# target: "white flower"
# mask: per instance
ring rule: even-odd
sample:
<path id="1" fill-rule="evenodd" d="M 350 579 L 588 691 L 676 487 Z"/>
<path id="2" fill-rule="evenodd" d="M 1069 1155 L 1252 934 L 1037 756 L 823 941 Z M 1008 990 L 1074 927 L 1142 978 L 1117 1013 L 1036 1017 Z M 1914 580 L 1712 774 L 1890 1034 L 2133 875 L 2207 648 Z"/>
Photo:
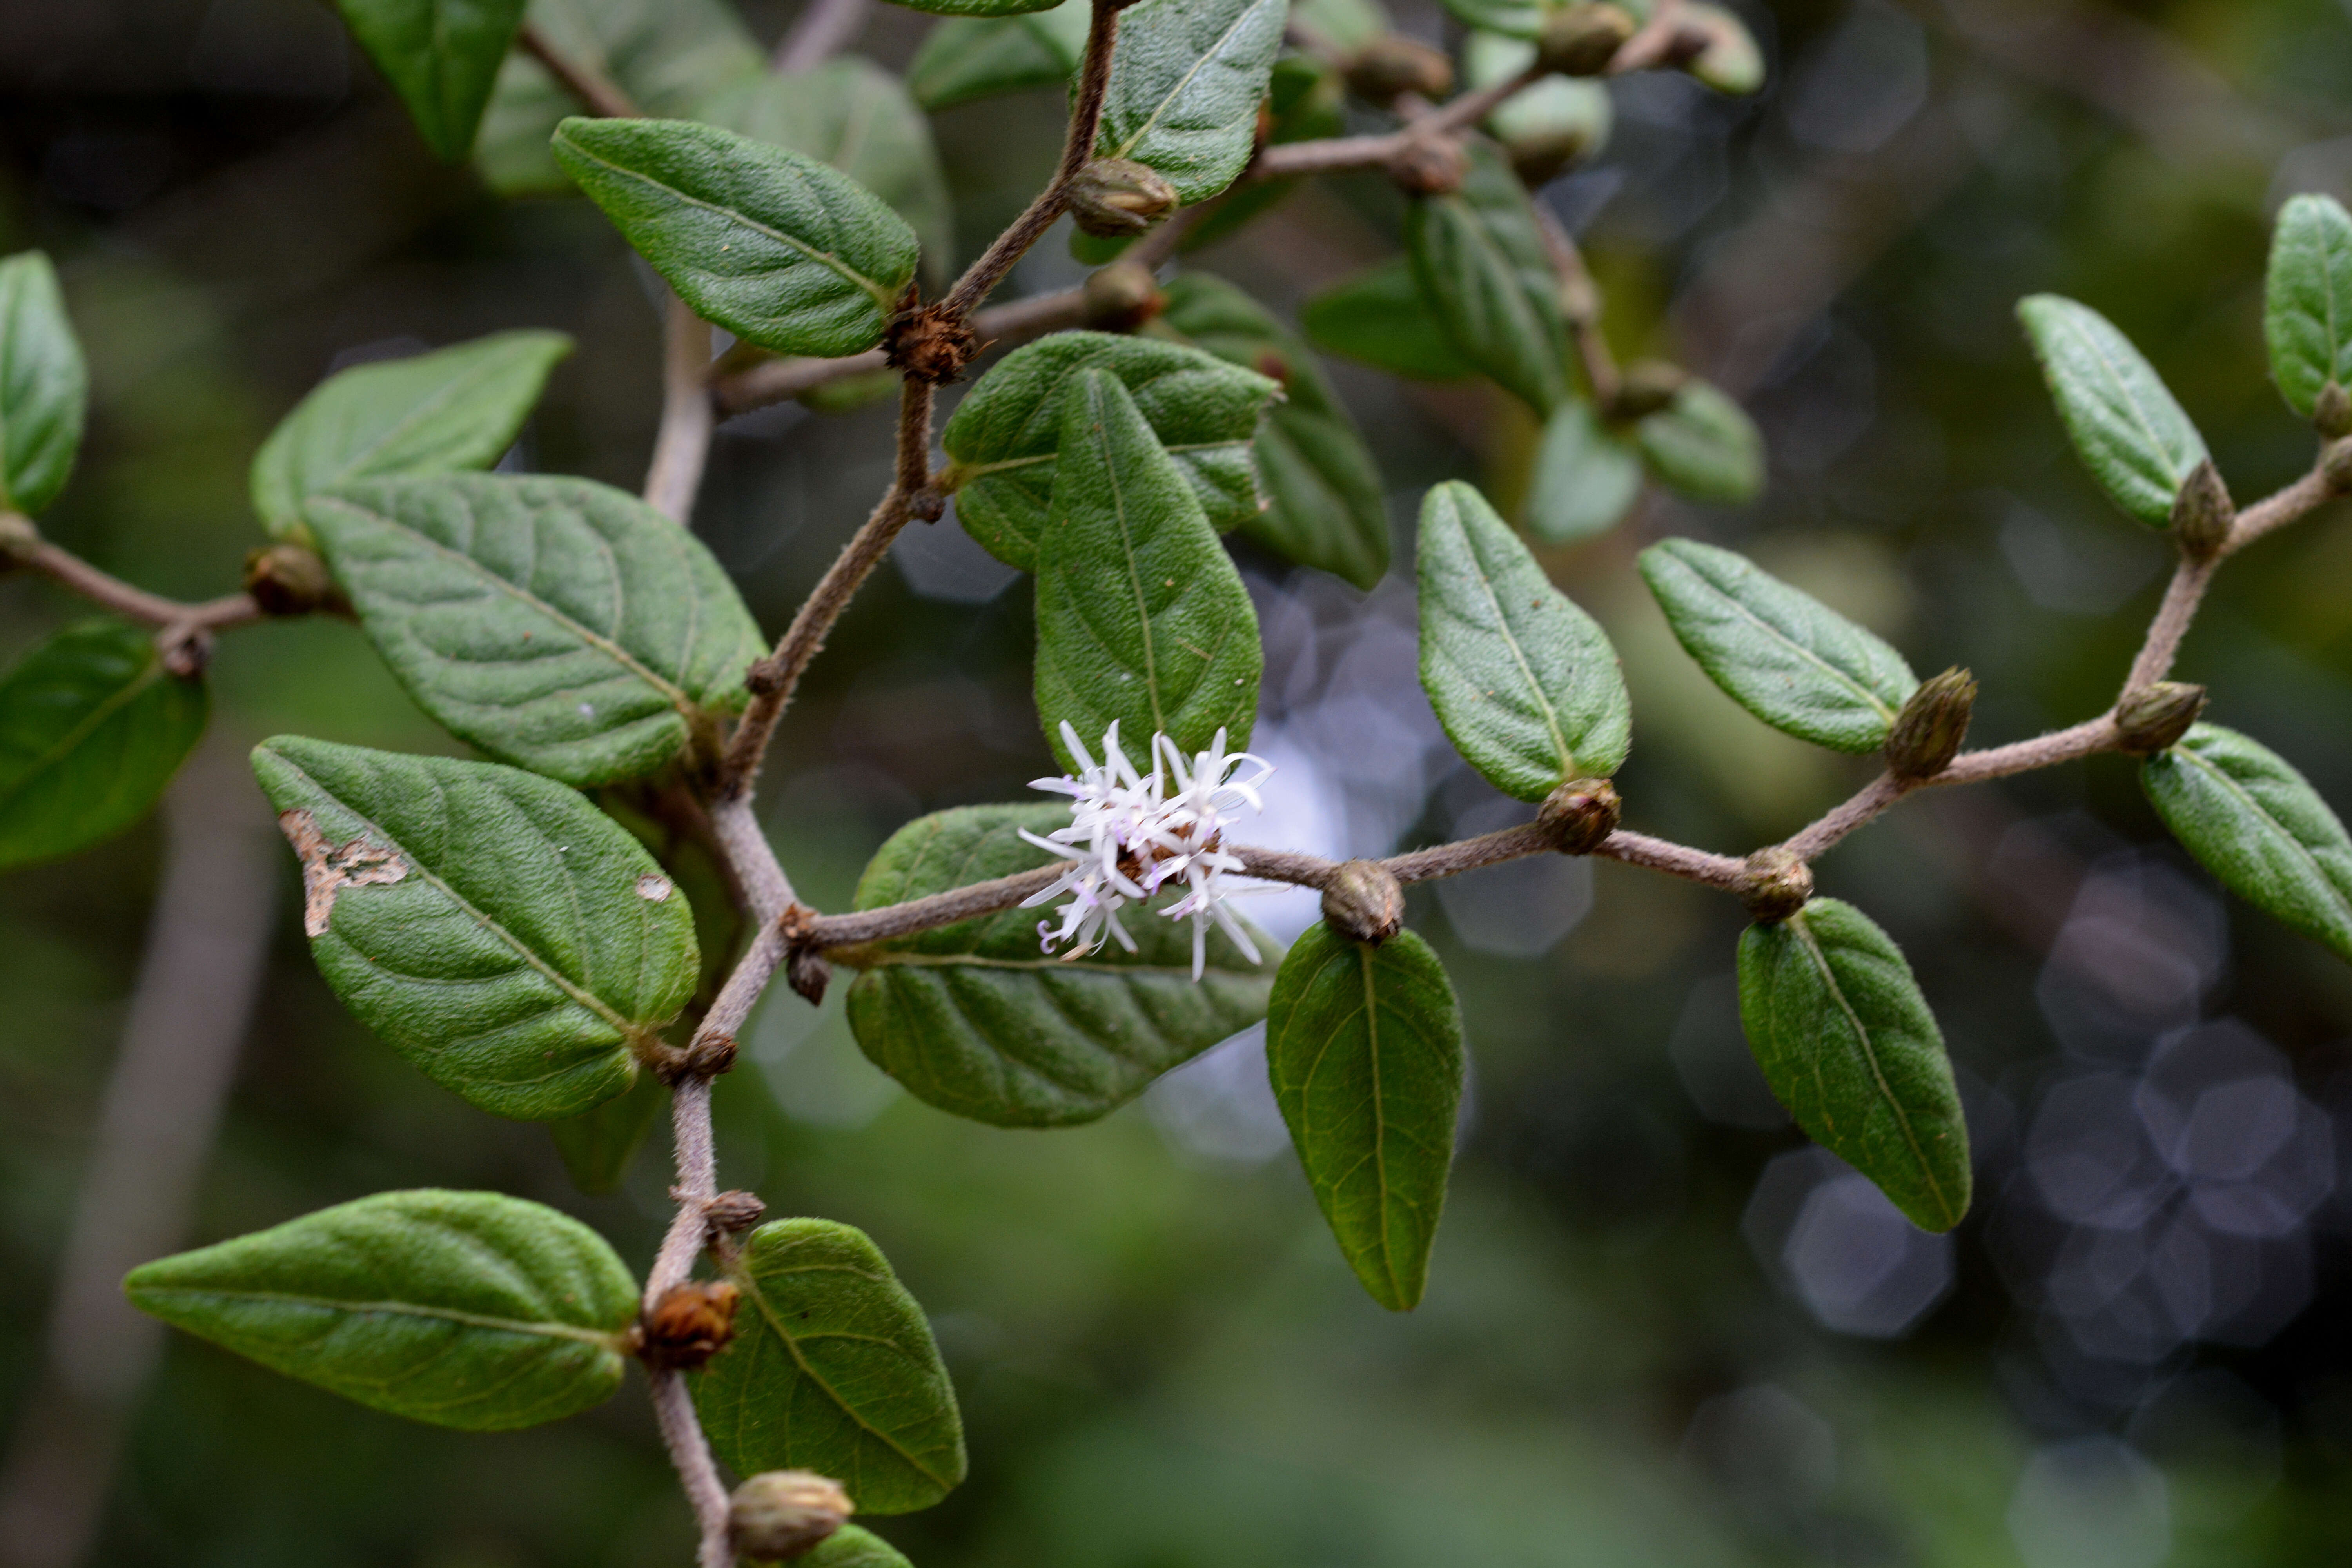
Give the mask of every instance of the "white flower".
<path id="1" fill-rule="evenodd" d="M 1064 742 L 1080 766 L 1078 774 L 1033 781 L 1032 787 L 1072 797 L 1072 824 L 1043 837 L 1022 830 L 1023 838 L 1070 862 L 1055 883 L 1024 901 L 1026 908 L 1068 897 L 1058 923 L 1040 921 L 1041 948 L 1074 958 L 1097 950 L 1108 934 L 1131 953 L 1137 946 L 1118 918 L 1128 903 L 1142 903 L 1171 884 L 1182 883 L 1187 892 L 1158 913 L 1193 924 L 1193 978 L 1204 973 L 1206 931 L 1214 922 L 1255 964 L 1261 957 L 1244 929 L 1223 906 L 1226 899 L 1267 889 L 1228 887 L 1224 879 L 1243 869 L 1243 861 L 1222 847 L 1224 830 L 1240 808 L 1263 809 L 1258 789 L 1274 769 L 1251 752 L 1225 752 L 1226 732 L 1220 730 L 1209 748 L 1189 759 L 1164 733 L 1152 737 L 1150 773 L 1140 773 L 1119 748 L 1116 721 L 1103 737 L 1104 760 L 1097 765 L 1067 721 L 1061 726 Z M 1232 776 L 1246 763 L 1256 768 L 1246 779 Z"/>

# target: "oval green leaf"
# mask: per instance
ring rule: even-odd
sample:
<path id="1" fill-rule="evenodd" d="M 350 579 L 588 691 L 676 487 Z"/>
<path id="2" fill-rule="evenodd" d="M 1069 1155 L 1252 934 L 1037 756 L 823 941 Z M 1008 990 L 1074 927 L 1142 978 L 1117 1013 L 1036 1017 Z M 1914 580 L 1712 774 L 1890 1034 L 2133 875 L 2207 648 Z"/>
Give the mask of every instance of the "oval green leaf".
<path id="1" fill-rule="evenodd" d="M 841 1480 L 860 1512 L 888 1515 L 929 1507 L 964 1479 L 966 1457 L 956 1397 L 922 1310 L 863 1231 L 830 1221 L 796 1217 L 762 1226 L 750 1236 L 727 1274 L 742 1293 L 734 1341 L 693 1380 L 694 1402 L 716 1455 L 740 1476 L 780 1468 L 810 1468 Z"/>
<path id="2" fill-rule="evenodd" d="M 622 1094 L 694 990 L 699 957 L 688 903 L 635 839 L 575 793 L 540 776 L 496 764 L 406 755 L 281 735 L 255 749 L 253 768 L 304 868 L 305 929 L 322 975 L 349 1009 L 427 1076 L 485 1110 L 526 1121 L 574 1117 Z"/>
<path id="3" fill-rule="evenodd" d="M 2281 394 L 2299 415 L 2312 416 L 2321 389 L 2330 382 L 2352 389 L 2352 216 L 2333 196 L 2305 195 L 2288 201 L 2278 216 L 2268 266 L 2264 324 L 2271 367 Z"/>
<path id="4" fill-rule="evenodd" d="M 1407 931 L 1377 946 L 1349 942 L 1318 922 L 1299 938 L 1285 959 L 1272 992 L 1266 1028 L 1271 1084 L 1311 1187 L 1343 1254 L 1372 1299 L 1392 1310 L 1410 1310 L 1424 1293 L 1429 1257 L 1444 1204 L 1465 1070 L 1459 1005 L 1440 961 L 1421 937 Z"/>
<path id="5" fill-rule="evenodd" d="M 2232 892 L 2352 960 L 2352 843 L 2343 825 L 2305 777 L 2282 757 L 2243 734 L 2210 723 L 2194 726 L 2175 747 L 2145 762 L 2141 779 L 2150 799 L 2180 844 Z"/>
<path id="6" fill-rule="evenodd" d="M 1410 260 L 1400 256 L 1349 278 L 1305 301 L 1299 319 L 1306 336 L 1320 349 L 1409 378 L 1451 381 L 1475 374 L 1475 367 L 1457 351 L 1441 321 L 1424 299 Z"/>
<path id="7" fill-rule="evenodd" d="M 1722 504 L 1743 505 L 1760 495 L 1765 482 L 1765 451 L 1761 434 L 1743 408 L 1710 384 L 1694 380 L 1685 383 L 1666 409 L 1643 418 L 1635 427 L 1636 439 L 1652 472 L 1669 488 L 1690 499 Z"/>
<path id="8" fill-rule="evenodd" d="M 1930 1231 L 1948 1231 L 1964 1216 L 1970 1202 L 1971 1167 L 1962 1109 L 1939 1029 L 1900 950 L 1865 914 L 1843 901 L 1819 897 L 1782 923 L 1751 925 L 1740 938 L 1738 964 L 1742 1025 L 1751 1049 L 1775 1095 L 1806 1132 L 1874 1182 L 1913 1222 Z"/>
<path id="9" fill-rule="evenodd" d="M 1168 178 L 1182 205 L 1195 205 L 1223 192 L 1242 172 L 1253 155 L 1258 110 L 1282 37 L 1287 0 L 1144 0 L 1121 12 L 1095 154 L 1140 161 Z"/>
<path id="10" fill-rule="evenodd" d="M 1641 494 L 1643 470 L 1641 458 L 1618 434 L 1605 427 L 1584 401 L 1575 398 L 1561 405 L 1548 420 L 1537 453 L 1526 520 L 1529 531 L 1548 544 L 1578 542 L 1606 531 L 1622 521 Z"/>
<path id="11" fill-rule="evenodd" d="M 912 1568 L 908 1559 L 883 1539 L 856 1526 L 845 1524 L 813 1548 L 793 1560 L 803 1568 Z"/>
<path id="12" fill-rule="evenodd" d="M 1901 655 L 1872 633 L 1734 552 L 1685 539 L 1672 539 L 1652 546 L 1639 556 L 1640 570 L 1683 647 L 1724 691 L 1769 725 L 1830 749 L 1860 754 L 1879 749 L 1918 682 Z"/>
<path id="13" fill-rule="evenodd" d="M 462 162 L 470 151 L 499 72 L 523 19 L 526 0 L 334 0 L 349 28 L 397 92 L 426 144 L 445 162 Z"/>
<path id="14" fill-rule="evenodd" d="M 140 1266 L 123 1282 L 131 1301 L 143 1311 L 278 1371 L 382 1411 L 436 1425 L 482 1432 L 533 1426 L 587 1410 L 615 1393 L 624 1376 L 628 1332 L 638 1309 L 635 1281 L 610 1247 L 589 1227 L 549 1207 L 496 1194 L 428 1189 L 386 1193 L 331 1207 L 255 1234 Z"/>
<path id="15" fill-rule="evenodd" d="M 2124 334 L 2095 310 L 2054 294 L 2024 298 L 2017 306 L 2061 417 L 2080 458 L 2106 493 L 2126 514 L 2149 526 L 2166 527 L 2181 482 L 2208 456 L 2203 439 L 2151 366 Z"/>
<path id="16" fill-rule="evenodd" d="M 1462 358 L 1528 404 L 1539 416 L 1546 416 L 1569 396 L 1566 330 L 1559 298 L 1559 283 L 1524 188 L 1499 149 L 1479 138 L 1471 139 L 1465 183 L 1453 195 L 1416 198 L 1409 205 L 1404 235 L 1415 278 Z"/>
<path id="17" fill-rule="evenodd" d="M 950 18 L 929 30 L 908 68 L 907 87 L 926 110 L 938 110 L 1023 89 L 1062 85 L 1078 65 L 1090 23 L 1091 6 L 1087 0 L 1066 0 L 1052 8 L 1013 18 Z"/>
<path id="18" fill-rule="evenodd" d="M 87 370 L 48 258 L 36 250 L 0 259 L 0 509 L 35 517 L 49 505 L 69 478 L 82 434 L 87 395 Z"/>
<path id="19" fill-rule="evenodd" d="M 419 704 L 455 733 L 493 756 L 582 787 L 644 775 L 666 766 L 690 741 L 714 739 L 715 713 L 740 706 L 742 672 L 766 650 L 763 637 L 720 567 L 696 538 L 634 497 L 590 480 L 490 475 L 447 475 L 364 484 L 310 500 L 303 515 L 359 612 L 365 632 Z"/>

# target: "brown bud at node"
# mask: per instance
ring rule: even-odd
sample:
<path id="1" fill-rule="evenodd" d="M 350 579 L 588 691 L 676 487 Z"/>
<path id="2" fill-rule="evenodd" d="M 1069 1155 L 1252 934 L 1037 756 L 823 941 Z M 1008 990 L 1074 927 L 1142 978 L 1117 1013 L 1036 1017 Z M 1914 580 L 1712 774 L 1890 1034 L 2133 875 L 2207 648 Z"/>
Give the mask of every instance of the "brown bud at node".
<path id="1" fill-rule="evenodd" d="M 2152 755 L 2174 746 L 2200 717 L 2208 702 L 2207 688 L 2191 683 L 2160 681 L 2132 689 L 2119 700 L 2115 715 L 2122 750 L 2137 755 Z"/>
<path id="2" fill-rule="evenodd" d="M 1452 194 L 1461 189 L 1467 174 L 1467 157 L 1462 148 L 1449 137 L 1415 137 L 1407 140 L 1390 159 L 1386 169 L 1393 183 L 1409 195 L 1429 196 Z"/>
<path id="3" fill-rule="evenodd" d="M 1889 769 L 1900 781 L 1917 781 L 1934 777 L 1947 769 L 1964 742 L 1979 688 L 1970 672 L 1954 667 L 1922 683 L 1896 717 L 1883 751 Z"/>
<path id="4" fill-rule="evenodd" d="M 1120 260 L 1097 269 L 1087 278 L 1082 292 L 1085 325 L 1093 330 L 1121 334 L 1134 331 L 1162 312 L 1167 300 L 1150 269 L 1133 260 Z"/>
<path id="5" fill-rule="evenodd" d="M 981 347 L 977 335 L 968 323 L 941 303 L 903 309 L 887 328 L 882 341 L 887 363 L 910 380 L 938 386 L 954 382 Z"/>
<path id="6" fill-rule="evenodd" d="M 909 517 L 914 520 L 928 523 L 937 522 L 945 515 L 946 498 L 937 490 L 927 486 L 917 490 L 908 499 L 907 505 Z"/>
<path id="7" fill-rule="evenodd" d="M 2313 417 L 2315 426 L 2325 439 L 2336 440 L 2352 435 L 2352 395 L 2340 384 L 2331 380 L 2323 386 L 2315 401 Z"/>
<path id="8" fill-rule="evenodd" d="M 743 679 L 746 690 L 753 696 L 772 696 L 782 689 L 785 677 L 782 665 L 771 655 L 754 660 L 746 669 Z"/>
<path id="9" fill-rule="evenodd" d="M 2210 560 L 2226 542 L 2235 522 L 2234 507 L 2224 482 L 2210 458 L 2200 461 L 2182 483 L 2171 509 L 2170 524 L 2181 552 L 2193 562 Z"/>
<path id="10" fill-rule="evenodd" d="M 1624 367 L 1619 388 L 1607 411 L 1613 419 L 1624 422 L 1635 421 L 1670 407 L 1690 379 L 1688 372 L 1670 363 L 1654 359 L 1638 360 Z"/>
<path id="11" fill-rule="evenodd" d="M 312 550 L 295 544 L 279 544 L 249 551 L 245 563 L 244 587 L 266 616 L 294 616 L 307 614 L 324 606 L 336 592 L 324 561 Z"/>
<path id="12" fill-rule="evenodd" d="M 1545 186 L 1587 155 L 1593 146 L 1594 135 L 1588 128 L 1578 126 L 1518 132 L 1503 136 L 1503 144 L 1515 174 L 1530 191 Z"/>
<path id="13" fill-rule="evenodd" d="M 29 552 L 41 542 L 38 531 L 31 520 L 18 513 L 0 509 L 0 569 L 15 564 L 18 556 Z"/>
<path id="14" fill-rule="evenodd" d="M 673 1287 L 641 1316 L 639 1357 L 656 1370 L 693 1370 L 703 1366 L 732 1340 L 740 1293 L 731 1283 L 690 1281 Z"/>
<path id="15" fill-rule="evenodd" d="M 1618 827 L 1622 808 L 1621 798 L 1609 780 L 1584 778 L 1565 783 L 1549 795 L 1538 811 L 1537 823 L 1550 835 L 1555 847 L 1563 854 L 1582 855 L 1591 853 Z"/>
<path id="16" fill-rule="evenodd" d="M 1813 894 L 1813 879 L 1809 865 L 1786 849 L 1769 848 L 1757 851 L 1748 858 L 1746 879 L 1737 891 L 1748 913 L 1760 922 L 1778 923 L 1799 912 Z"/>
<path id="17" fill-rule="evenodd" d="M 1167 179 L 1146 164 L 1125 158 L 1096 158 L 1086 164 L 1073 181 L 1068 191 L 1069 209 L 1075 225 L 1086 235 L 1100 238 L 1123 238 L 1140 234 L 1178 204 L 1178 193 Z"/>
<path id="18" fill-rule="evenodd" d="M 201 626 L 181 625 L 161 628 L 154 637 L 161 662 L 167 673 L 184 679 L 193 679 L 204 673 L 213 654 L 215 640 L 211 632 Z"/>
<path id="19" fill-rule="evenodd" d="M 731 1235 L 751 1230 L 764 1216 L 767 1205 L 755 1194 L 741 1190 L 730 1190 L 717 1194 L 705 1205 L 705 1215 L 710 1228 L 719 1233 Z"/>
<path id="20" fill-rule="evenodd" d="M 1325 922 L 1336 932 L 1354 942 L 1381 943 L 1394 936 L 1402 925 L 1403 900 L 1402 889 L 1394 876 L 1375 862 L 1355 858 L 1339 865 L 1323 890 L 1322 912 Z"/>
<path id="21" fill-rule="evenodd" d="M 839 1482 L 807 1470 L 775 1470 L 754 1475 L 736 1489 L 730 1498 L 728 1529 L 730 1542 L 737 1555 L 757 1562 L 772 1562 L 801 1555 L 835 1533 L 854 1511 L 854 1506 Z"/>
<path id="22" fill-rule="evenodd" d="M 1430 100 L 1443 100 L 1452 92 L 1454 78 L 1453 65 L 1442 52 L 1419 40 L 1393 34 L 1382 34 L 1367 42 L 1345 66 L 1344 74 L 1349 89 L 1367 101 L 1385 107 L 1402 93 L 1412 93 Z"/>
<path id="23" fill-rule="evenodd" d="M 1572 77 L 1598 76 L 1606 70 L 1620 47 L 1633 36 L 1638 25 L 1630 14 L 1613 4 L 1584 4 L 1572 5 L 1550 17 L 1538 41 L 1538 64 L 1545 70 Z"/>
<path id="24" fill-rule="evenodd" d="M 786 965 L 786 981 L 791 989 L 813 1005 L 821 1005 L 832 973 L 829 962 L 823 953 L 813 948 L 802 947 L 793 950 L 788 958 Z"/>

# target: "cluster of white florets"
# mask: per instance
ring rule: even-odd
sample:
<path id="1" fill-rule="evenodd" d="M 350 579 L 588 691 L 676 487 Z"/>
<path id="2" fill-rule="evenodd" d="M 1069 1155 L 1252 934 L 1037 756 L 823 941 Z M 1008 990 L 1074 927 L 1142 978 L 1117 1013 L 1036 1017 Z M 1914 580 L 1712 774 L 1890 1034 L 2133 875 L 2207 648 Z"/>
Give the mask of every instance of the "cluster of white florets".
<path id="1" fill-rule="evenodd" d="M 1022 830 L 1023 838 L 1071 862 L 1055 883 L 1024 901 L 1027 908 L 1068 897 L 1058 921 L 1039 921 L 1042 948 L 1074 959 L 1098 949 L 1108 936 L 1133 953 L 1137 943 L 1120 923 L 1119 910 L 1180 883 L 1187 892 L 1156 913 L 1193 922 L 1193 979 L 1203 973 L 1207 931 L 1213 922 L 1254 964 L 1261 959 L 1246 931 L 1224 906 L 1230 898 L 1267 889 L 1231 887 L 1226 879 L 1243 870 L 1243 861 L 1222 847 L 1224 830 L 1240 808 L 1264 809 L 1258 788 L 1274 769 L 1252 752 L 1225 752 L 1226 732 L 1220 729 L 1209 748 L 1188 758 L 1165 733 L 1152 737 L 1150 773 L 1140 773 L 1119 747 L 1116 721 L 1103 737 L 1103 761 L 1097 763 L 1066 721 L 1060 730 L 1078 773 L 1034 781 L 1031 787 L 1071 797 L 1072 824 L 1043 837 Z M 1233 776 L 1246 765 L 1255 769 L 1246 779 Z"/>

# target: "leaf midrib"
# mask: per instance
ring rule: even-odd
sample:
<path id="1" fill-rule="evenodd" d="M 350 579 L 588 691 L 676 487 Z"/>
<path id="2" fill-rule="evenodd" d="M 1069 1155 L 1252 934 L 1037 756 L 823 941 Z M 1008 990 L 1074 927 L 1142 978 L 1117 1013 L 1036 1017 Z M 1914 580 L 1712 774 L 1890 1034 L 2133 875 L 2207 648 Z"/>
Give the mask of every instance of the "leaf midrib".
<path id="1" fill-rule="evenodd" d="M 1837 668 L 1820 654 L 1766 620 L 1730 592 L 1718 585 L 1700 569 L 1678 556 L 1670 556 L 1744 619 L 1832 679 L 1850 689 L 1889 726 L 1895 721 L 1898 710 L 1882 701 L 1871 689 L 1855 677 Z"/>
<path id="2" fill-rule="evenodd" d="M 2173 747 L 2173 753 L 2204 771 L 2217 786 L 2238 801 L 2269 832 L 2281 840 L 2308 867 L 2321 887 L 2333 898 L 2337 921 L 2352 933 L 2352 898 L 2340 887 L 2310 847 L 2268 809 L 2235 776 L 2191 747 L 2184 744 Z"/>
<path id="3" fill-rule="evenodd" d="M 118 714 L 165 674 L 160 658 L 152 657 L 139 674 L 106 697 L 49 748 L 36 754 L 20 774 L 5 787 L 0 787 L 0 812 L 11 806 L 20 795 L 82 744 L 97 729 Z"/>
<path id="4" fill-rule="evenodd" d="M 1567 739 L 1559 712 L 1538 679 L 1511 626 L 1510 615 L 1495 589 L 1493 579 L 1471 536 L 1470 527 L 1460 519 L 1458 509 L 1454 525 L 1472 566 L 1476 586 L 1484 592 L 1494 612 L 1501 637 L 1545 721 L 1564 779 L 1574 775 L 1576 765 L 1575 754 Z"/>
<path id="5" fill-rule="evenodd" d="M 1131 157 L 1136 147 L 1155 129 L 1165 113 L 1264 1 L 1245 0 L 1233 22 L 1222 30 L 1193 63 L 1160 100 L 1130 136 L 1108 155 L 1122 158 Z M 1213 129 L 1221 130 L 1240 121 L 1238 116 Z"/>
<path id="6" fill-rule="evenodd" d="M 300 1293 L 217 1287 L 143 1285 L 136 1287 L 142 1295 L 155 1296 L 200 1297 L 240 1302 L 314 1307 L 341 1312 L 415 1317 L 535 1337 L 567 1339 L 596 1346 L 617 1354 L 625 1352 L 625 1335 L 553 1321 L 527 1321 L 420 1303 L 392 1300 L 352 1300 Z"/>

